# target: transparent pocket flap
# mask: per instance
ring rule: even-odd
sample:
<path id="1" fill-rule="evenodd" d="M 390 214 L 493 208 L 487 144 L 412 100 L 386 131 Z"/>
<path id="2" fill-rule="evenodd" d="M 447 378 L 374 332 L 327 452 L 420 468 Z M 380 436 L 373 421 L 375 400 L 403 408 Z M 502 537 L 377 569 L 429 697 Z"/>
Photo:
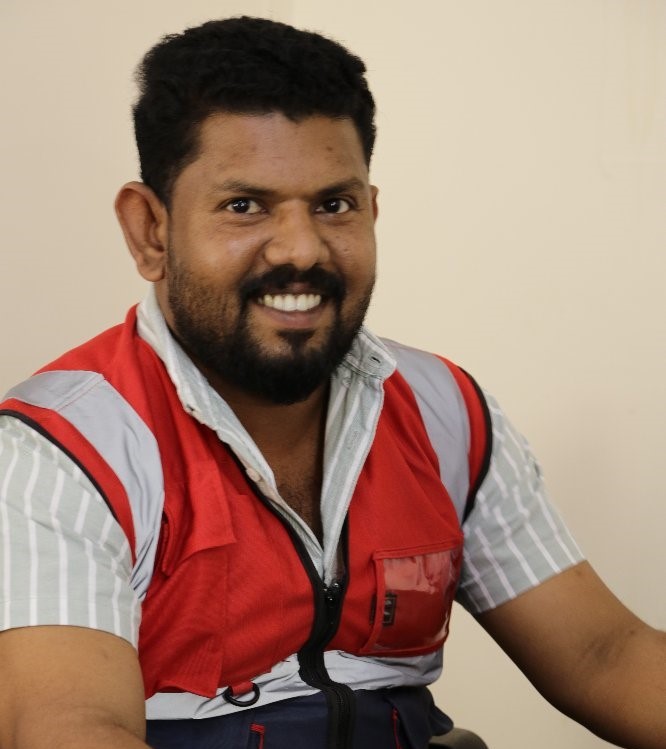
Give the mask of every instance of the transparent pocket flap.
<path id="1" fill-rule="evenodd" d="M 443 643 L 447 635 L 451 608 L 460 571 L 462 552 L 460 545 L 452 548 L 429 551 L 415 550 L 377 552 L 374 557 L 377 590 L 371 611 L 372 635 L 362 652 L 378 654 L 404 654 L 433 651 Z"/>

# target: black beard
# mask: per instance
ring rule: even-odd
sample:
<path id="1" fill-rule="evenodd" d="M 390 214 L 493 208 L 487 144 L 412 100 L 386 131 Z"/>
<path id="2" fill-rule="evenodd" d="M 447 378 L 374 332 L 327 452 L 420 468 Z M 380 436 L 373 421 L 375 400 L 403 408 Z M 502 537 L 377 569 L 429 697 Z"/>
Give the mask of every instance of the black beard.
<path id="1" fill-rule="evenodd" d="M 223 318 L 215 310 L 223 306 L 214 295 L 194 286 L 186 272 L 172 267 L 168 294 L 175 325 L 175 334 L 187 352 L 197 361 L 223 381 L 275 404 L 288 405 L 304 400 L 329 379 L 348 351 L 363 322 L 370 299 L 372 284 L 349 320 L 343 321 L 341 314 L 341 305 L 346 293 L 344 282 L 337 276 L 316 266 L 302 273 L 290 265 L 276 267 L 259 278 L 248 280 L 239 291 L 241 305 L 236 327 L 230 331 L 216 330 L 211 322 Z M 291 283 L 305 283 L 335 307 L 334 321 L 325 342 L 317 349 L 305 349 L 312 335 L 311 331 L 284 331 L 279 336 L 289 344 L 289 354 L 267 355 L 249 331 L 248 307 L 264 288 L 274 292 Z"/>

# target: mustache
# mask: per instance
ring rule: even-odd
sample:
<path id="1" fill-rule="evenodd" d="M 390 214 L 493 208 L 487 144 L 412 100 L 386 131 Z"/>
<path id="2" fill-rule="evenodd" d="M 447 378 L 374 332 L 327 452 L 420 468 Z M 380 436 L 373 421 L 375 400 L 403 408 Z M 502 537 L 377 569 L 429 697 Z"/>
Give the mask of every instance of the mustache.
<path id="1" fill-rule="evenodd" d="M 298 283 L 307 285 L 313 293 L 318 293 L 339 302 L 343 299 L 346 291 L 346 286 L 343 279 L 337 275 L 318 266 L 314 266 L 305 270 L 299 270 L 290 263 L 273 268 L 260 276 L 246 280 L 241 285 L 239 291 L 244 302 L 263 294 L 284 290 L 289 284 Z"/>

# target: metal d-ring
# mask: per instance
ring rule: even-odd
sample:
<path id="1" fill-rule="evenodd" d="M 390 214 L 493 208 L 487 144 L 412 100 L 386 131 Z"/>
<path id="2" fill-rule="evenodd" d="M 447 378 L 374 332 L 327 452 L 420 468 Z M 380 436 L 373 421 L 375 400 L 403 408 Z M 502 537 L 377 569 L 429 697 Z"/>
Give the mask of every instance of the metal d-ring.
<path id="1" fill-rule="evenodd" d="M 253 705 L 258 701 L 260 694 L 260 690 L 256 683 L 252 683 L 252 696 L 248 699 L 238 699 L 234 697 L 230 686 L 225 690 L 222 695 L 227 702 L 239 707 L 248 707 Z"/>

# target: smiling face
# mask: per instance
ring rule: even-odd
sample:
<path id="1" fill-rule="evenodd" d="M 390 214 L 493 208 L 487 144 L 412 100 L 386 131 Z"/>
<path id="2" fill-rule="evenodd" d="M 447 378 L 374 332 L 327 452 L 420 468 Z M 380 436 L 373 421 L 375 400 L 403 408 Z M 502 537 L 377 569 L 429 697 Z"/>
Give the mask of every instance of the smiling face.
<path id="1" fill-rule="evenodd" d="M 326 381 L 348 349 L 364 318 L 375 278 L 375 189 L 369 185 L 367 168 L 357 131 L 350 120 L 313 116 L 294 123 L 280 114 L 246 115 L 221 113 L 210 116 L 201 126 L 198 155 L 175 179 L 170 204 L 163 275 L 157 284 L 158 299 L 171 330 L 221 393 L 231 387 L 277 403 L 302 401 Z"/>

